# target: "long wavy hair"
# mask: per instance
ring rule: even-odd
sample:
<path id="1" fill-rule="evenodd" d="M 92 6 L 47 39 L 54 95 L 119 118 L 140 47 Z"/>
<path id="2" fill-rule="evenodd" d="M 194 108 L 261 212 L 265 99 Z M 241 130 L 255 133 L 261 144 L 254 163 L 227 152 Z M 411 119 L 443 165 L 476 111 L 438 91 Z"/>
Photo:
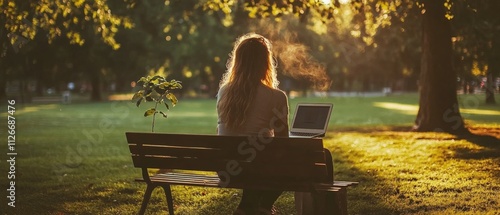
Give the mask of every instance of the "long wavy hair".
<path id="1" fill-rule="evenodd" d="M 262 84 L 270 88 L 276 89 L 279 83 L 277 79 L 276 66 L 276 62 L 273 56 L 272 49 L 272 45 L 268 39 L 256 33 L 248 33 L 238 38 L 230 55 L 227 65 L 227 71 L 223 76 L 220 84 L 220 88 L 225 87 L 224 94 L 219 100 L 218 107 L 221 119 L 230 128 L 239 128 L 245 124 L 247 115 L 254 100 L 258 86 Z"/>

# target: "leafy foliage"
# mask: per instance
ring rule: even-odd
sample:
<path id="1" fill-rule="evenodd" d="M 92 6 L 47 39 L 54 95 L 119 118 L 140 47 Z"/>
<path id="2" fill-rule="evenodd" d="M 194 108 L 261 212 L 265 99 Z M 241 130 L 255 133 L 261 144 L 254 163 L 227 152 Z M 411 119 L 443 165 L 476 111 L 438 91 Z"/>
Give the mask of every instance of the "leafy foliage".
<path id="1" fill-rule="evenodd" d="M 144 117 L 153 116 L 152 129 L 154 133 L 155 117 L 158 112 L 165 118 L 167 118 L 167 113 L 158 110 L 158 104 L 164 104 L 168 111 L 170 107 L 167 101 L 170 101 L 171 105 L 174 106 L 178 103 L 178 99 L 172 92 L 172 90 L 182 89 L 181 81 L 173 80 L 168 81 L 162 76 L 157 75 L 155 76 L 141 77 L 137 83 L 142 84 L 142 88 L 133 95 L 132 101 L 136 102 L 136 105 L 138 108 L 143 101 L 149 102 L 150 101 L 155 102 L 155 106 L 145 111 Z"/>
<path id="2" fill-rule="evenodd" d="M 10 40 L 9 42 L 14 45 L 18 43 L 20 39 L 25 38 L 32 40 L 40 30 L 45 31 L 46 38 L 49 43 L 59 36 L 66 36 L 71 44 L 83 45 L 86 39 L 83 33 L 87 30 L 93 31 L 95 35 L 99 35 L 104 42 L 115 50 L 121 47 L 114 38 L 119 27 L 132 28 L 133 26 L 129 18 L 118 16 L 112 13 L 106 0 L 90 1 L 80 0 L 76 1 L 56 0 L 47 0 L 26 2 L 13 0 L 8 0 L 4 1 L 0 1 L 0 10 L 6 14 L 0 18 L 5 20 L 5 28 L 9 34 Z"/>

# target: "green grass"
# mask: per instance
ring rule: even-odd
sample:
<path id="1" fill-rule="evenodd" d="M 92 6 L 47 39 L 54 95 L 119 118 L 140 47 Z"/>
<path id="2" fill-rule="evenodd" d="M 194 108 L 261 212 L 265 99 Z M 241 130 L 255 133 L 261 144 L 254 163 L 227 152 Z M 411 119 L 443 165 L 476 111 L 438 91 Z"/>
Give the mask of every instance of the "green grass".
<path id="1" fill-rule="evenodd" d="M 472 95 L 464 95 L 459 97 L 463 117 L 472 131 L 484 135 L 464 138 L 438 133 L 419 133 L 409 132 L 418 107 L 418 97 L 414 94 L 383 97 L 321 98 L 303 98 L 289 99 L 292 112 L 297 102 L 331 102 L 335 104 L 329 131 L 324 145 L 333 152 L 336 179 L 358 181 L 360 185 L 348 191 L 349 214 L 500 214 L 500 139 L 500 105 L 483 105 L 484 97 Z M 128 102 L 28 105 L 16 104 L 16 208 L 8 207 L 6 201 L 1 201 L 0 212 L 7 214 L 137 214 L 145 188 L 144 184 L 133 182 L 134 178 L 140 177 L 140 171 L 132 166 L 124 134 L 127 131 L 151 131 L 151 119 L 141 116 L 150 104 L 146 103 L 139 108 Z M 216 123 L 215 100 L 201 100 L 181 99 L 178 105 L 170 110 L 168 119 L 157 119 L 156 132 L 215 134 Z M 232 189 L 199 188 L 176 186 L 173 191 L 176 214 L 230 214 L 239 201 L 241 191 Z M 151 199 L 147 214 L 165 214 L 167 209 L 163 192 L 158 188 Z M 281 214 L 293 214 L 293 193 L 285 193 L 276 203 Z M 7 145 L 5 140 L 2 150 L 0 185 L 6 196 L 8 166 L 6 153 Z M 0 116 L 6 125 L 6 106 L 4 102 Z M 6 134 L 2 131 L 0 139 L 7 140 Z"/>

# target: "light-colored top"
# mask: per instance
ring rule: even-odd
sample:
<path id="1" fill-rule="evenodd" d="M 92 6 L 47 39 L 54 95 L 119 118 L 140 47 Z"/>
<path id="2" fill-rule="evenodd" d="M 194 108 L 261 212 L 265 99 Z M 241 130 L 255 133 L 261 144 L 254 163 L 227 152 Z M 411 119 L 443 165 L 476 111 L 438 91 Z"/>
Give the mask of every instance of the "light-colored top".
<path id="1" fill-rule="evenodd" d="M 271 136 L 288 136 L 289 127 L 288 124 L 288 117 L 289 113 L 288 100 L 286 94 L 280 90 L 270 88 L 264 85 L 259 85 L 259 86 L 256 92 L 256 96 L 252 105 L 251 106 L 244 126 L 240 129 L 227 128 L 224 122 L 221 121 L 219 109 L 217 110 L 218 116 L 218 126 L 217 130 L 219 135 L 241 135 L 264 136 L 270 137 Z M 225 87 L 222 87 L 219 91 L 217 97 L 217 104 L 225 93 Z"/>

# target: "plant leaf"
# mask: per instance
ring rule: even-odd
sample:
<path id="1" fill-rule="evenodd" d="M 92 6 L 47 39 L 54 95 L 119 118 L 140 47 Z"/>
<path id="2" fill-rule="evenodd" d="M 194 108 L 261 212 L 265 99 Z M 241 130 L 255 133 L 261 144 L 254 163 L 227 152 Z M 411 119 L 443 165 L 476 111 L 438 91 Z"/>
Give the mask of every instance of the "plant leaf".
<path id="1" fill-rule="evenodd" d="M 167 118 L 167 114 L 161 111 L 160 112 L 158 112 L 162 114 L 164 118 Z"/>
<path id="2" fill-rule="evenodd" d="M 153 77 L 148 81 L 151 83 L 156 84 L 154 85 L 158 84 L 164 80 L 163 77 L 162 77 L 158 75 L 157 75 Z"/>
<path id="3" fill-rule="evenodd" d="M 169 93 L 165 96 L 168 97 L 166 98 L 170 100 L 173 106 L 174 106 L 176 105 L 178 101 L 175 95 L 171 93 Z"/>
<path id="4" fill-rule="evenodd" d="M 174 79 L 170 81 L 169 85 L 169 89 L 182 89 L 182 86 L 181 81 L 178 81 Z"/>
<path id="5" fill-rule="evenodd" d="M 143 96 L 144 92 L 144 90 L 140 90 L 134 94 L 132 100 L 138 99 L 139 98 Z"/>
<path id="6" fill-rule="evenodd" d="M 163 79 L 163 77 L 159 75 L 157 75 L 153 76 L 150 80 L 151 81 L 155 81 L 153 80 L 161 79 L 159 80 Z"/>
<path id="7" fill-rule="evenodd" d="M 162 95 L 163 94 L 167 91 L 166 89 L 162 88 L 161 89 L 161 85 L 157 85 L 159 86 L 156 86 L 154 90 L 158 93 Z"/>
<path id="8" fill-rule="evenodd" d="M 140 98 L 136 103 L 136 105 L 138 108 L 143 100 L 143 98 Z"/>
<path id="9" fill-rule="evenodd" d="M 149 102 L 154 101 L 154 98 L 150 95 L 149 95 L 144 99 L 147 99 L 145 100 Z"/>
<path id="10" fill-rule="evenodd" d="M 169 106 L 166 102 L 164 103 L 167 109 L 169 109 Z"/>
<path id="11" fill-rule="evenodd" d="M 154 114 L 155 112 L 156 114 L 156 109 L 155 108 L 151 108 L 145 112 L 144 115 L 146 117 Z"/>
<path id="12" fill-rule="evenodd" d="M 159 87 L 159 88 L 163 89 L 167 90 L 165 89 L 169 89 L 170 83 L 171 82 L 164 82 L 160 84 Z"/>
<path id="13" fill-rule="evenodd" d="M 140 83 L 144 83 L 148 82 L 148 79 L 146 77 L 142 77 L 137 81 L 138 85 Z"/>

